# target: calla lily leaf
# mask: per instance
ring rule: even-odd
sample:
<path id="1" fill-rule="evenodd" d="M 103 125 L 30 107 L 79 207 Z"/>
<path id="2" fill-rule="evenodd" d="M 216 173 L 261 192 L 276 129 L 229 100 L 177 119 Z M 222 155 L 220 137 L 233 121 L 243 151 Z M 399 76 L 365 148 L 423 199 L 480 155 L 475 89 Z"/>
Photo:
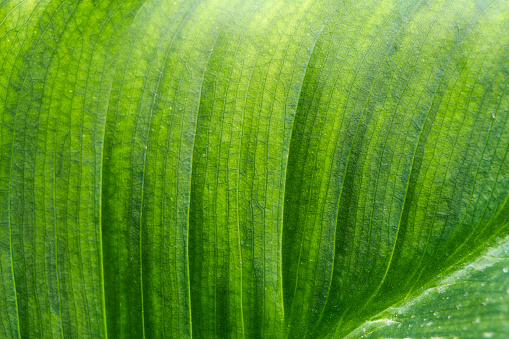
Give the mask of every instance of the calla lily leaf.
<path id="1" fill-rule="evenodd" d="M 141 0 L 129 1 L 104 0 L 0 0 L 0 338 L 507 338 L 509 331 L 509 6 L 506 0 L 230 0 Z"/>

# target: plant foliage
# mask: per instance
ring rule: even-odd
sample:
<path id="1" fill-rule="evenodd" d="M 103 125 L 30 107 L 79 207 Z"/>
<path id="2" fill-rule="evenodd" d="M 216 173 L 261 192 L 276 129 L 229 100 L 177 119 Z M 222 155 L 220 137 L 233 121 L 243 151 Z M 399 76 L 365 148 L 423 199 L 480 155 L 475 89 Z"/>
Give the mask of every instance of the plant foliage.
<path id="1" fill-rule="evenodd" d="M 146 0 L 0 0 L 0 338 L 350 338 L 409 337 L 508 338 L 509 327 L 509 2 L 503 0 Z"/>

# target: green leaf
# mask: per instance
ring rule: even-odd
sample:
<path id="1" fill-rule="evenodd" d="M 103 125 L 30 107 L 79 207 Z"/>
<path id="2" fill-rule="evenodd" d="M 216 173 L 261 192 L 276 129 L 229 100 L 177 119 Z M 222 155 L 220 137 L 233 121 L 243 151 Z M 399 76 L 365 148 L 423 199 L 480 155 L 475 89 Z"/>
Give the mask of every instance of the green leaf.
<path id="1" fill-rule="evenodd" d="M 455 265 L 438 276 L 429 283 L 415 291 L 412 295 L 408 295 L 399 303 L 385 310 L 357 328 L 345 337 L 352 338 L 364 337 L 369 338 L 392 337 L 437 337 L 502 338 L 507 336 L 507 314 L 509 310 L 509 242 L 507 238 L 492 246 L 487 252 L 480 254 L 473 259 L 459 265 Z"/>
<path id="2" fill-rule="evenodd" d="M 505 337 L 509 336 L 509 93 L 509 4 L 503 0 L 345 0 L 121 1 L 111 0 L 0 0 L 0 338 L 109 337 L 118 338 L 290 338 Z"/>

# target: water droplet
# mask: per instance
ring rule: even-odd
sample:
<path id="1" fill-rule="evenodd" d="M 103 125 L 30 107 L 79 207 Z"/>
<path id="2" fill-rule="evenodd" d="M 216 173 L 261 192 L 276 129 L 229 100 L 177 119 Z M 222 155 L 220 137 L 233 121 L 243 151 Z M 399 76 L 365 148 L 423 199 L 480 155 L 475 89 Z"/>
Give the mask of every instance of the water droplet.
<path id="1" fill-rule="evenodd" d="M 483 337 L 488 338 L 489 338 L 493 337 L 494 333 L 488 332 L 486 333 L 485 334 L 484 332 Z"/>
<path id="2" fill-rule="evenodd" d="M 477 317 L 475 321 L 476 323 L 480 323 L 481 320 L 480 317 Z"/>
<path id="3" fill-rule="evenodd" d="M 385 319 L 385 323 L 386 325 L 390 325 L 396 322 L 391 319 Z"/>
<path id="4" fill-rule="evenodd" d="M 509 268 L 508 267 L 504 267 L 506 268 L 503 268 L 503 272 L 506 273 L 508 273 L 509 272 Z"/>

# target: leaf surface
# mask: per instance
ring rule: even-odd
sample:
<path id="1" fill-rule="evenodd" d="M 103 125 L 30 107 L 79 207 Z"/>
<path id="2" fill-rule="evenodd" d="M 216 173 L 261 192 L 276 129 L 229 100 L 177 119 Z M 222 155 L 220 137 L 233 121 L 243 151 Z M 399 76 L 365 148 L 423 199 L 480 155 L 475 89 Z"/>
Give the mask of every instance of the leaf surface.
<path id="1" fill-rule="evenodd" d="M 509 332 L 509 265 L 507 261 L 509 226 L 509 94 L 509 5 L 503 0 L 380 0 L 357 1 L 303 0 L 279 1 L 160 0 L 130 1 L 7 0 L 0 2 L 0 301 L 0 337 L 251 338 L 505 337 Z"/>

